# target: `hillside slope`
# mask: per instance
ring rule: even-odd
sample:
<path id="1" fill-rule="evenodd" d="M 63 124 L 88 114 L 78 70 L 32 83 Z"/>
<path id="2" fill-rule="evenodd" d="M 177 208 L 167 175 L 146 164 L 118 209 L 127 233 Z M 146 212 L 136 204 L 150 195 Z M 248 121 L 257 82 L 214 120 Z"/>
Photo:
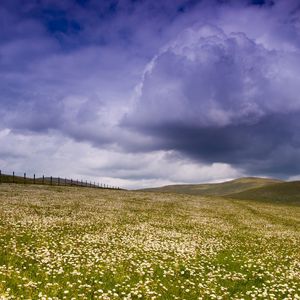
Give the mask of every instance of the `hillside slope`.
<path id="1" fill-rule="evenodd" d="M 172 185 L 155 188 L 143 189 L 143 191 L 160 192 L 167 192 L 185 194 L 195 195 L 218 196 L 222 196 L 226 195 L 245 191 L 251 189 L 270 185 L 275 184 L 283 182 L 276 179 L 263 178 L 251 177 L 245 177 L 221 183 L 209 184 L 200 184 Z"/>
<path id="2" fill-rule="evenodd" d="M 267 201 L 278 202 L 291 203 L 300 204 L 300 181 L 296 181 L 292 182 L 283 182 L 270 185 L 257 188 L 250 189 L 245 191 L 233 193 L 225 196 L 236 199 L 249 200 Z"/>

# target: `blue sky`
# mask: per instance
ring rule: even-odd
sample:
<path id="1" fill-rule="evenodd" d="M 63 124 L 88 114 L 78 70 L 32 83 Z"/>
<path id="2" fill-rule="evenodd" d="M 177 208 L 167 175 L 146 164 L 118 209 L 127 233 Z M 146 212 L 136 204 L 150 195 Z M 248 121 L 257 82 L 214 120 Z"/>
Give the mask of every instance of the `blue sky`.
<path id="1" fill-rule="evenodd" d="M 5 172 L 14 171 L 88 179 L 131 188 L 177 183 L 215 182 L 242 176 L 270 176 L 296 180 L 300 174 L 300 72 L 300 1 L 145 1 L 43 0 L 39 1 L 3 0 L 0 5 L 0 168 Z"/>

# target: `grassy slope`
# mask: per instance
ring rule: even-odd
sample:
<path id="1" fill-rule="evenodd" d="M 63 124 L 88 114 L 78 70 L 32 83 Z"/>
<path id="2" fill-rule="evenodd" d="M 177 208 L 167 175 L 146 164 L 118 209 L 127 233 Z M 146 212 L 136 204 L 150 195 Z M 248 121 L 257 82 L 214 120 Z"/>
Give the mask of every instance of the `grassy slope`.
<path id="1" fill-rule="evenodd" d="M 249 190 L 231 194 L 226 196 L 231 198 L 262 201 L 283 202 L 288 203 L 300 204 L 300 181 L 295 181 L 293 182 L 284 182 L 257 188 L 254 188 Z"/>
<path id="2" fill-rule="evenodd" d="M 299 269 L 300 253 L 300 208 L 282 204 L 231 199 L 173 194 L 101 190 L 51 186 L 1 184 L 0 189 L 0 299 L 13 299 L 37 299 L 41 297 L 56 299 L 128 299 L 260 299 L 297 299 L 296 295 L 300 289 L 300 273 Z"/>
<path id="3" fill-rule="evenodd" d="M 225 195 L 244 191 L 250 189 L 264 186 L 280 182 L 280 180 L 274 179 L 261 178 L 251 177 L 242 178 L 226 182 L 213 184 L 205 184 L 183 185 L 173 185 L 161 187 L 160 188 L 144 189 L 144 191 L 167 192 L 185 194 L 195 195 L 216 196 L 221 196 Z"/>

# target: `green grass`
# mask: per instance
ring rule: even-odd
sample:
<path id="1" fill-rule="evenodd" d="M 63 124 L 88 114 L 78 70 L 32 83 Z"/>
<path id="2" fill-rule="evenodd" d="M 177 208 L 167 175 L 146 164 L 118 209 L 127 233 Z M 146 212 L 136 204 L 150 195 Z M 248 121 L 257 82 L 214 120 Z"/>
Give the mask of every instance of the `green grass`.
<path id="1" fill-rule="evenodd" d="M 244 177 L 246 178 L 241 178 L 225 182 L 212 184 L 195 184 L 173 185 L 165 186 L 157 188 L 151 188 L 145 189 L 142 191 L 163 192 L 167 192 L 184 194 L 209 196 L 223 196 L 229 194 L 245 191 L 254 188 L 265 186 L 272 184 L 282 182 L 277 179 L 264 178 L 250 177 Z"/>
<path id="2" fill-rule="evenodd" d="M 31 185 L 0 184 L 0 299 L 187 299 L 299 299 L 300 279 L 300 207 L 288 203 L 232 199 L 174 194 L 124 191 Z"/>

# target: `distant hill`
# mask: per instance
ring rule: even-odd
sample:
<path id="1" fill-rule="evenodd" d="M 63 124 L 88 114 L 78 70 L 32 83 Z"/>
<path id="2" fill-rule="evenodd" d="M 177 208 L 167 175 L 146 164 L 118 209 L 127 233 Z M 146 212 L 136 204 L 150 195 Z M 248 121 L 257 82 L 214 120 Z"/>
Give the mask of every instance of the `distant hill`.
<path id="1" fill-rule="evenodd" d="M 253 188 L 248 190 L 227 195 L 225 196 L 236 199 L 248 200 L 269 201 L 276 202 L 295 203 L 300 204 L 300 181 L 294 181 L 292 182 L 282 182 L 257 188 Z"/>
<path id="2" fill-rule="evenodd" d="M 142 189 L 144 191 L 159 192 L 164 192 L 186 194 L 194 195 L 217 196 L 223 196 L 227 195 L 241 192 L 249 190 L 255 188 L 262 187 L 274 184 L 282 183 L 282 181 L 275 179 L 266 178 L 250 177 L 246 177 L 220 183 L 208 184 L 192 184 L 176 185 L 172 185 L 155 188 Z"/>

